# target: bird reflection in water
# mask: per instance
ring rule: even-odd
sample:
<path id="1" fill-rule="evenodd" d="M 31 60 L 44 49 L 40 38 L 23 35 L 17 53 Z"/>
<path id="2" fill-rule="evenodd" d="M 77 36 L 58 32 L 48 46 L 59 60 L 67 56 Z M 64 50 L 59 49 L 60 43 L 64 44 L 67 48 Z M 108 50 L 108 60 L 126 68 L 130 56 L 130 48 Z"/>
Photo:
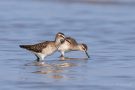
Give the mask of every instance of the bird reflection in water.
<path id="1" fill-rule="evenodd" d="M 87 58 L 75 58 L 61 57 L 60 60 L 56 61 L 58 60 L 54 61 L 54 63 L 53 64 L 49 64 L 45 62 L 36 62 L 36 61 L 30 64 L 30 63 L 26 65 L 29 66 L 39 66 L 35 69 L 39 69 L 34 71 L 34 72 L 31 73 L 42 74 L 44 74 L 48 76 L 48 78 L 59 79 L 66 78 L 64 74 L 63 76 L 63 74 L 67 69 L 71 67 L 78 66 L 78 63 L 77 65 L 76 61 L 74 63 L 74 59 L 75 60 L 79 60 L 77 62 L 80 61 L 78 62 L 83 61 L 87 60 L 86 61 L 89 59 Z"/>
<path id="2" fill-rule="evenodd" d="M 60 57 L 61 62 L 63 60 L 88 60 L 88 58 L 72 58 L 64 57 Z"/>
<path id="3" fill-rule="evenodd" d="M 65 71 L 65 68 L 76 66 L 76 64 L 67 62 L 61 63 L 57 64 L 59 63 L 55 64 L 49 64 L 43 63 L 45 64 L 40 64 L 39 63 L 40 62 L 35 62 L 38 63 L 38 64 L 38 66 L 42 66 L 39 68 L 38 69 L 38 70 L 32 73 L 41 74 L 45 74 L 50 75 L 47 77 L 55 79 L 60 79 L 65 77 L 61 74 Z M 37 64 L 35 64 L 36 66 Z"/>

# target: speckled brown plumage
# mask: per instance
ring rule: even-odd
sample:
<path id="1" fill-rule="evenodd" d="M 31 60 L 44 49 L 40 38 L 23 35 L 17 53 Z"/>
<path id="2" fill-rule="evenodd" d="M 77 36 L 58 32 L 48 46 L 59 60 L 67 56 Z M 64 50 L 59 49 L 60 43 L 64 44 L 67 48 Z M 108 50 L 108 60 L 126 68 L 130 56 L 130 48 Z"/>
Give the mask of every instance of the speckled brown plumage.
<path id="1" fill-rule="evenodd" d="M 65 40 L 70 43 L 70 44 L 74 46 L 78 45 L 77 41 L 75 39 L 71 37 L 66 37 Z"/>
<path id="2" fill-rule="evenodd" d="M 51 43 L 47 41 L 44 42 L 38 43 L 39 44 L 29 45 L 20 45 L 20 47 L 31 51 L 39 53 L 42 52 L 42 49 L 47 47 L 48 43 Z"/>
<path id="3" fill-rule="evenodd" d="M 58 32 L 55 37 L 55 40 L 53 41 L 47 41 L 32 45 L 18 45 L 22 48 L 27 49 L 27 50 L 32 52 L 37 58 L 37 61 L 44 60 L 44 58 L 51 55 L 55 52 L 56 52 L 61 43 L 64 41 L 65 37 L 63 33 L 59 32 Z"/>
<path id="4" fill-rule="evenodd" d="M 64 57 L 64 55 L 66 52 L 75 51 L 80 51 L 85 52 L 89 59 L 89 56 L 87 52 L 88 48 L 86 44 L 81 43 L 77 43 L 77 42 L 74 38 L 70 37 L 66 37 L 64 41 L 64 43 L 62 43 L 58 49 L 58 51 L 62 52 L 61 53 L 61 57 Z"/>

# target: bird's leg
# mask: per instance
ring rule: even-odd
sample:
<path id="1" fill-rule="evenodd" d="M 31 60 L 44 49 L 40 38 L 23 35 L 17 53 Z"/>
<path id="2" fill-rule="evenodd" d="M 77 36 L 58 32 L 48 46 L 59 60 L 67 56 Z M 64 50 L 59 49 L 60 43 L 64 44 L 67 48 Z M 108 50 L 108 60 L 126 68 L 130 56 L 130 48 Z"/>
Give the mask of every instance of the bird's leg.
<path id="1" fill-rule="evenodd" d="M 43 62 L 45 55 L 41 54 L 35 54 L 36 58 L 37 57 L 36 61 L 37 61 L 36 65 L 40 65 L 38 66 L 43 65 L 44 65 L 44 62 Z"/>
<path id="2" fill-rule="evenodd" d="M 68 60 L 69 58 L 64 56 L 65 52 L 66 51 L 61 51 L 61 54 L 60 59 L 63 60 Z"/>
<path id="3" fill-rule="evenodd" d="M 61 53 L 60 57 L 64 57 Z"/>
<path id="4" fill-rule="evenodd" d="M 64 57 L 64 51 L 61 51 L 61 56 L 59 57 Z"/>
<path id="5" fill-rule="evenodd" d="M 36 61 L 39 62 L 40 61 L 40 57 L 39 59 L 38 55 L 35 54 L 36 58 L 37 57 Z"/>

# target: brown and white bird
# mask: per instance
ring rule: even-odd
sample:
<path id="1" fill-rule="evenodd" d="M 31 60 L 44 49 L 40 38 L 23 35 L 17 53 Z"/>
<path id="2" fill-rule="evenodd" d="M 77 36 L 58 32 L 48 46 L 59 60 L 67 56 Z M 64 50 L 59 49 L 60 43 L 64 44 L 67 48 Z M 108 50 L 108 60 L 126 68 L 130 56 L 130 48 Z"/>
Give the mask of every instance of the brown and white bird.
<path id="1" fill-rule="evenodd" d="M 60 46 L 58 49 L 58 51 L 62 52 L 61 53 L 61 57 L 64 57 L 65 52 L 76 51 L 81 51 L 85 52 L 88 58 L 90 57 L 87 52 L 88 48 L 86 44 L 80 43 L 82 44 L 78 43 L 77 42 L 74 38 L 68 37 L 66 37 L 64 41 Z"/>
<path id="2" fill-rule="evenodd" d="M 61 44 L 62 43 L 64 42 L 65 36 L 63 33 L 59 32 L 60 33 L 57 33 L 54 41 L 47 41 L 39 43 L 32 45 L 20 45 L 20 47 L 30 51 L 37 57 L 37 61 L 40 62 L 38 61 L 44 60 L 44 58 L 50 55 L 52 55 L 56 50 L 57 52 L 57 50 Z"/>

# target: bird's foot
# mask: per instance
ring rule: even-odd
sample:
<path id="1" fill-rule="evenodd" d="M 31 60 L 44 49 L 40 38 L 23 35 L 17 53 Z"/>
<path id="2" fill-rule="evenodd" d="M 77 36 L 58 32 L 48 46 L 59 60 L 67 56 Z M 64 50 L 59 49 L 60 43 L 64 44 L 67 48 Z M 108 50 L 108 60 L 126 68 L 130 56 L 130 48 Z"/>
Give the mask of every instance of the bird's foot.
<path id="1" fill-rule="evenodd" d="M 60 57 L 60 60 L 70 60 L 70 58 L 68 57 Z"/>
<path id="2" fill-rule="evenodd" d="M 40 62 L 35 62 L 35 66 L 44 66 L 45 63 L 42 61 L 38 61 Z"/>
<path id="3" fill-rule="evenodd" d="M 63 58 L 64 56 L 65 55 L 61 55 L 60 58 Z"/>

